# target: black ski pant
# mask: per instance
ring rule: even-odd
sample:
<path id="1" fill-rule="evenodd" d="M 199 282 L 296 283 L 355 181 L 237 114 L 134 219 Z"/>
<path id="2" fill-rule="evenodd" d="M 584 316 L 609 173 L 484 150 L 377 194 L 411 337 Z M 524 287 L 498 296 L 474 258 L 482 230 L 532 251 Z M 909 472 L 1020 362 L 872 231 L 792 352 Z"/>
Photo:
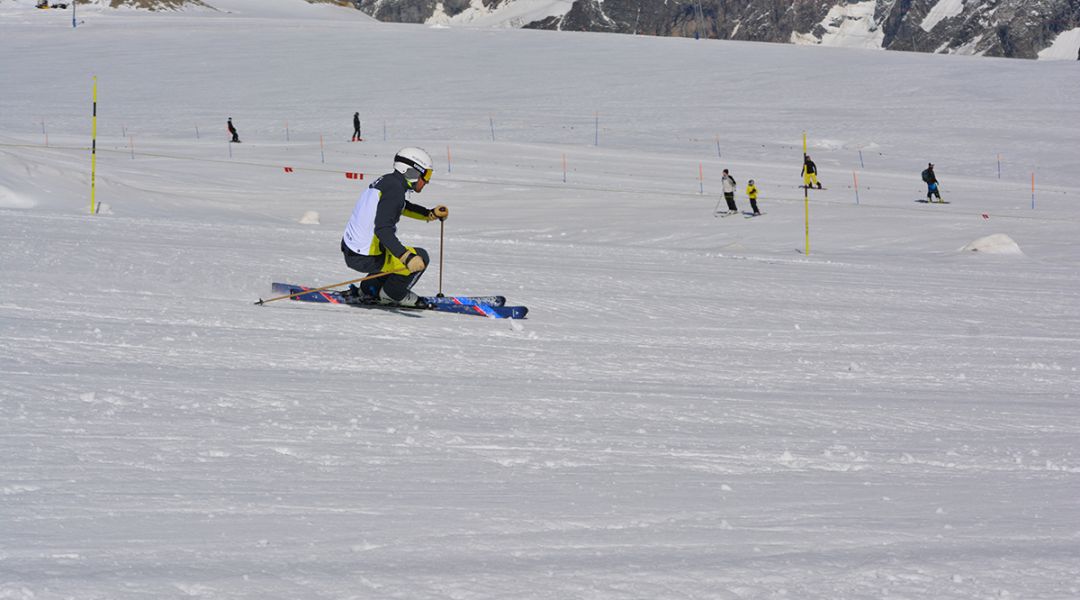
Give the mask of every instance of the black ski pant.
<path id="1" fill-rule="evenodd" d="M 734 192 L 724 192 L 724 198 L 727 204 L 728 210 L 732 212 L 737 212 L 737 207 L 735 203 L 734 196 Z"/>
<path id="2" fill-rule="evenodd" d="M 379 290 L 384 289 L 389 297 L 395 300 L 402 300 L 408 291 L 413 287 L 425 271 L 426 269 L 415 273 L 407 274 L 392 274 L 364 282 L 362 288 L 368 295 L 377 296 Z M 368 256 L 354 253 L 345 245 L 343 240 L 341 247 L 345 262 L 348 267 L 361 273 L 372 274 L 381 272 L 385 261 L 384 255 Z M 425 265 L 429 264 L 429 255 L 425 248 L 415 248 L 418 256 L 424 261 Z"/>
<path id="3" fill-rule="evenodd" d="M 753 214 L 759 214 L 759 210 L 757 204 L 757 202 L 755 198 L 751 198 L 750 203 L 752 210 Z"/>

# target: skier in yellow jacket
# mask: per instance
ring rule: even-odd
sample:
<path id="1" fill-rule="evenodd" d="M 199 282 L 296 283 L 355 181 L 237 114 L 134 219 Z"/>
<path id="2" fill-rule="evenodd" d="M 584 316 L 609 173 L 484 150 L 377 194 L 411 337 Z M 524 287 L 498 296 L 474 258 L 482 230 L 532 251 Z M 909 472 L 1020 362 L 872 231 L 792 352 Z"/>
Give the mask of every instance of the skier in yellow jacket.
<path id="1" fill-rule="evenodd" d="M 754 216 L 760 216 L 761 214 L 757 204 L 758 190 L 753 179 L 749 179 L 746 191 L 746 193 L 749 199 Z"/>

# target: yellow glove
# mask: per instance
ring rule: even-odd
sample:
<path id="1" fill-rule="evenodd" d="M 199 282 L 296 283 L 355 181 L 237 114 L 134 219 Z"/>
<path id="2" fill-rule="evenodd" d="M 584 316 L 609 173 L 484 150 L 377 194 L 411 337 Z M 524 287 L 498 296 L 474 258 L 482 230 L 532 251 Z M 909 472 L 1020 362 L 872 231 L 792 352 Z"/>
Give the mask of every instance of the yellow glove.
<path id="1" fill-rule="evenodd" d="M 406 269 L 411 273 L 415 273 L 425 269 L 426 265 L 421 257 L 407 250 L 400 258 Z"/>
<path id="2" fill-rule="evenodd" d="M 441 220 L 445 220 L 448 216 L 449 211 L 447 207 L 443 205 L 438 205 L 430 211 L 428 217 L 428 222 L 436 219 Z"/>

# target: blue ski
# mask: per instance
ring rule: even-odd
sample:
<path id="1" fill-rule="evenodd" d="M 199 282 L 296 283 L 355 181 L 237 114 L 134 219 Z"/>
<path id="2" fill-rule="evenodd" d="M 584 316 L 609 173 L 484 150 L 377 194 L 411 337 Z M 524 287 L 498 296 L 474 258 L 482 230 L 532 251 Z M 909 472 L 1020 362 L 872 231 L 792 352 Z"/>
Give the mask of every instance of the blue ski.
<path id="1" fill-rule="evenodd" d="M 429 304 L 461 304 L 465 305 L 478 304 L 484 304 L 497 307 L 504 306 L 507 299 L 503 296 L 432 296 L 432 297 L 422 297 Z"/>
<path id="2" fill-rule="evenodd" d="M 489 296 L 437 296 L 421 297 L 429 305 L 441 304 L 466 305 L 483 304 L 498 307 L 505 305 L 506 297 L 498 295 Z M 368 303 L 378 303 L 369 297 L 357 299 L 346 294 L 341 290 L 326 290 L 304 295 L 300 298 L 304 301 L 353 304 Z M 279 294 L 291 294 L 305 290 L 304 286 L 274 282 L 272 286 L 273 292 Z"/>
<path id="3" fill-rule="evenodd" d="M 405 307 L 379 304 L 370 298 L 357 298 L 347 297 L 338 291 L 329 290 L 297 294 L 292 300 L 308 302 L 340 304 L 369 308 L 412 310 L 425 310 L 484 316 L 492 318 L 502 318 L 521 319 L 525 317 L 528 311 L 526 306 L 504 306 L 505 298 L 501 296 L 465 296 L 421 297 L 427 305 L 422 307 Z M 283 295 L 296 294 L 310 288 L 303 286 L 274 282 L 271 287 L 274 293 Z"/>

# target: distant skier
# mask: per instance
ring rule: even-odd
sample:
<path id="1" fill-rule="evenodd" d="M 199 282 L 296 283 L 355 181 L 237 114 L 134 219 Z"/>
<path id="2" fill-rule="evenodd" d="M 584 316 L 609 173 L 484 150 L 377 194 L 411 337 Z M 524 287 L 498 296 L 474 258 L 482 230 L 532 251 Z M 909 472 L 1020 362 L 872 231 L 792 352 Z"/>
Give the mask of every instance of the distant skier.
<path id="1" fill-rule="evenodd" d="M 730 174 L 728 169 L 724 169 L 722 173 L 722 186 L 724 198 L 727 204 L 728 211 L 731 215 L 737 213 L 738 211 L 734 198 L 734 194 L 737 186 L 736 182 Z"/>
<path id="2" fill-rule="evenodd" d="M 817 178 L 817 167 L 808 154 L 804 154 L 804 163 L 802 169 L 802 175 L 804 183 L 804 187 L 810 188 L 816 185 L 817 189 L 822 189 L 822 185 Z"/>
<path id="3" fill-rule="evenodd" d="M 929 163 L 927 169 L 924 170 L 921 175 L 922 179 L 927 185 L 927 202 L 933 202 L 932 197 L 937 196 L 937 202 L 943 202 L 940 194 L 938 181 L 937 181 L 933 163 Z"/>
<path id="4" fill-rule="evenodd" d="M 361 128 L 361 124 L 358 112 L 354 112 L 353 125 L 354 130 L 351 141 L 354 142 L 362 141 Z"/>
<path id="5" fill-rule="evenodd" d="M 441 204 L 431 210 L 406 199 L 408 192 L 420 193 L 431 179 L 433 163 L 428 153 L 421 148 L 407 147 L 397 152 L 393 163 L 394 171 L 379 177 L 361 195 L 346 226 L 341 243 L 341 248 L 346 265 L 359 272 L 371 274 L 382 272 L 394 273 L 364 283 L 363 293 L 377 298 L 380 303 L 413 307 L 423 305 L 420 299 L 411 289 L 428 265 L 429 255 L 426 249 L 406 246 L 397 238 L 397 225 L 402 215 L 424 221 L 445 220 L 449 209 Z"/>
<path id="6" fill-rule="evenodd" d="M 237 131 L 233 124 L 231 117 L 229 117 L 227 123 L 227 128 L 232 137 L 230 142 L 235 143 L 241 143 Z"/>
<path id="7" fill-rule="evenodd" d="M 760 216 L 761 214 L 757 204 L 758 192 L 753 179 L 748 181 L 746 192 L 749 199 L 754 216 Z"/>

